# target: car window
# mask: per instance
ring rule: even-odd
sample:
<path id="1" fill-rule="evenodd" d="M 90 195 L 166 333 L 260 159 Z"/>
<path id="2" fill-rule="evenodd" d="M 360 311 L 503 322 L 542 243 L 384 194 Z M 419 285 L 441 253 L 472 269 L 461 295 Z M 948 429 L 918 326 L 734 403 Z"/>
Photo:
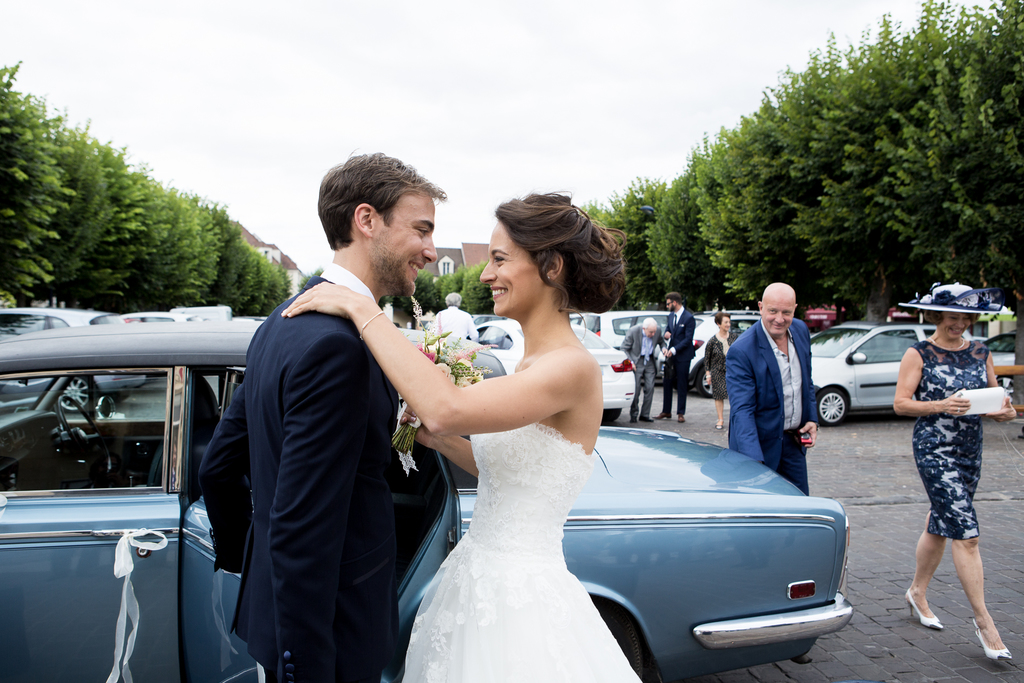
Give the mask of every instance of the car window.
<path id="1" fill-rule="evenodd" d="M 890 330 L 882 332 L 866 341 L 857 348 L 856 352 L 863 353 L 867 358 L 866 363 L 899 362 L 908 348 L 918 341 L 916 331 L 912 330 Z"/>
<path id="2" fill-rule="evenodd" d="M 45 329 L 46 321 L 46 317 L 42 315 L 9 313 L 0 315 L 0 336 L 20 335 L 26 333 Z"/>
<path id="3" fill-rule="evenodd" d="M 601 329 L 601 321 L 600 316 L 592 314 L 588 314 L 584 316 L 586 323 L 586 327 L 593 332 L 600 333 Z"/>
<path id="4" fill-rule="evenodd" d="M 39 491 L 160 486 L 162 482 L 164 434 L 167 417 L 167 373 L 149 374 L 99 372 L 91 374 L 58 374 L 26 378 L 0 379 L 0 491 Z"/>
<path id="5" fill-rule="evenodd" d="M 811 348 L 812 356 L 821 357 L 834 357 L 844 350 L 848 348 L 859 339 L 867 334 L 868 330 L 856 328 L 835 328 L 822 332 L 811 338 Z"/>
<path id="6" fill-rule="evenodd" d="M 995 352 L 1015 352 L 1016 334 L 1007 334 L 994 337 L 985 342 L 990 351 Z"/>
<path id="7" fill-rule="evenodd" d="M 69 326 L 67 322 L 60 318 L 54 317 L 49 317 L 48 320 L 50 329 L 68 328 Z"/>
<path id="8" fill-rule="evenodd" d="M 490 326 L 484 328 L 479 331 L 479 344 L 491 345 L 495 348 L 503 350 L 511 349 L 513 344 L 510 336 L 502 328 L 494 326 Z"/>
<path id="9" fill-rule="evenodd" d="M 631 327 L 635 324 L 636 318 L 634 315 L 629 317 L 616 318 L 612 322 L 612 326 L 614 334 L 621 336 L 625 335 Z"/>
<path id="10" fill-rule="evenodd" d="M 743 319 L 731 318 L 731 330 L 742 332 L 754 325 L 757 321 L 757 319 Z"/>
<path id="11" fill-rule="evenodd" d="M 89 323 L 90 325 L 113 324 L 124 324 L 124 320 L 118 315 L 109 314 L 111 315 L 103 315 L 93 318 Z"/>

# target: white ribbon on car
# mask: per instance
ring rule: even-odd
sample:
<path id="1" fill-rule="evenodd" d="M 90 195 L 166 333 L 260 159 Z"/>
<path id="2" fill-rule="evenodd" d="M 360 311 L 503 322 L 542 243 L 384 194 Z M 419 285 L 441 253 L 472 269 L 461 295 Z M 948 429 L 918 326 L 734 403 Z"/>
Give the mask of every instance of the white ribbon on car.
<path id="1" fill-rule="evenodd" d="M 121 603 L 116 626 L 113 667 L 106 683 L 116 683 L 122 677 L 125 683 L 133 683 L 129 665 L 129 660 L 133 652 L 140 620 L 139 604 L 135 595 L 130 576 L 134 567 L 132 556 L 132 546 L 152 552 L 167 547 L 167 538 L 162 532 L 145 529 L 139 529 L 124 532 L 117 544 L 115 551 L 114 574 L 116 578 L 124 578 Z M 126 644 L 125 635 L 128 616 L 132 619 L 133 627 Z M 142 541 L 138 538 L 157 535 L 159 541 Z"/>

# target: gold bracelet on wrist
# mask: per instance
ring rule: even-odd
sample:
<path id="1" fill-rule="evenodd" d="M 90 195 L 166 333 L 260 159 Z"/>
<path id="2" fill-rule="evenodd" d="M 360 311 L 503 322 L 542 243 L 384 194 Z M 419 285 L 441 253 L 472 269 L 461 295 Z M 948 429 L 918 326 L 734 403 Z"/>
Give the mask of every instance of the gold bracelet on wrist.
<path id="1" fill-rule="evenodd" d="M 363 340 L 363 334 L 366 328 L 373 320 L 382 315 L 384 315 L 384 311 L 380 310 L 373 316 L 362 325 L 359 335 L 361 340 Z"/>

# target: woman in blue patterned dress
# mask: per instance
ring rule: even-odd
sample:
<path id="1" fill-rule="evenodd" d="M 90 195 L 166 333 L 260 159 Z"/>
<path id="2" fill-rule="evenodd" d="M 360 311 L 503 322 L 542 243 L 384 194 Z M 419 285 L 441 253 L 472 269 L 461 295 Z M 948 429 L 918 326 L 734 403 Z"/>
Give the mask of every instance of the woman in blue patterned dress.
<path id="1" fill-rule="evenodd" d="M 979 550 L 979 526 L 972 500 L 980 477 L 982 446 L 981 415 L 966 415 L 971 401 L 957 395 L 958 390 L 997 387 L 991 355 L 984 344 L 963 338 L 980 313 L 1002 309 L 1002 290 L 975 290 L 963 285 L 934 285 L 931 294 L 904 305 L 925 309 L 924 320 L 938 327 L 932 336 L 908 349 L 901 362 L 894 407 L 897 414 L 918 416 L 912 437 L 916 464 L 931 503 L 927 527 L 917 543 L 915 577 L 905 596 L 912 612 L 926 627 L 941 630 L 943 626 L 928 606 L 926 591 L 944 553 L 946 538 L 952 539 L 953 558 L 960 581 L 974 612 L 977 635 L 989 659 L 1011 659 L 985 605 L 983 568 Z M 1001 409 L 986 416 L 1001 422 L 1017 417 L 1007 396 Z"/>

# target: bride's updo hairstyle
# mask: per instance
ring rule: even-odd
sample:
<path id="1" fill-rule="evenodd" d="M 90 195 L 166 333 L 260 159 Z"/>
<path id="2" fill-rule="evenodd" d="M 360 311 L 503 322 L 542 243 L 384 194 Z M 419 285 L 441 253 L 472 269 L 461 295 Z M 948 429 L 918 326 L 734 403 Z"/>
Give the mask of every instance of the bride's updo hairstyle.
<path id="1" fill-rule="evenodd" d="M 625 235 L 622 231 L 603 227 L 594 223 L 586 213 L 572 204 L 569 196 L 557 193 L 529 195 L 521 199 L 513 199 L 498 206 L 495 215 L 515 244 L 530 254 L 544 282 L 561 294 L 560 310 L 600 313 L 610 310 L 625 291 L 625 266 L 622 257 Z M 557 281 L 552 281 L 548 274 L 557 268 L 560 258 L 564 265 Z"/>

